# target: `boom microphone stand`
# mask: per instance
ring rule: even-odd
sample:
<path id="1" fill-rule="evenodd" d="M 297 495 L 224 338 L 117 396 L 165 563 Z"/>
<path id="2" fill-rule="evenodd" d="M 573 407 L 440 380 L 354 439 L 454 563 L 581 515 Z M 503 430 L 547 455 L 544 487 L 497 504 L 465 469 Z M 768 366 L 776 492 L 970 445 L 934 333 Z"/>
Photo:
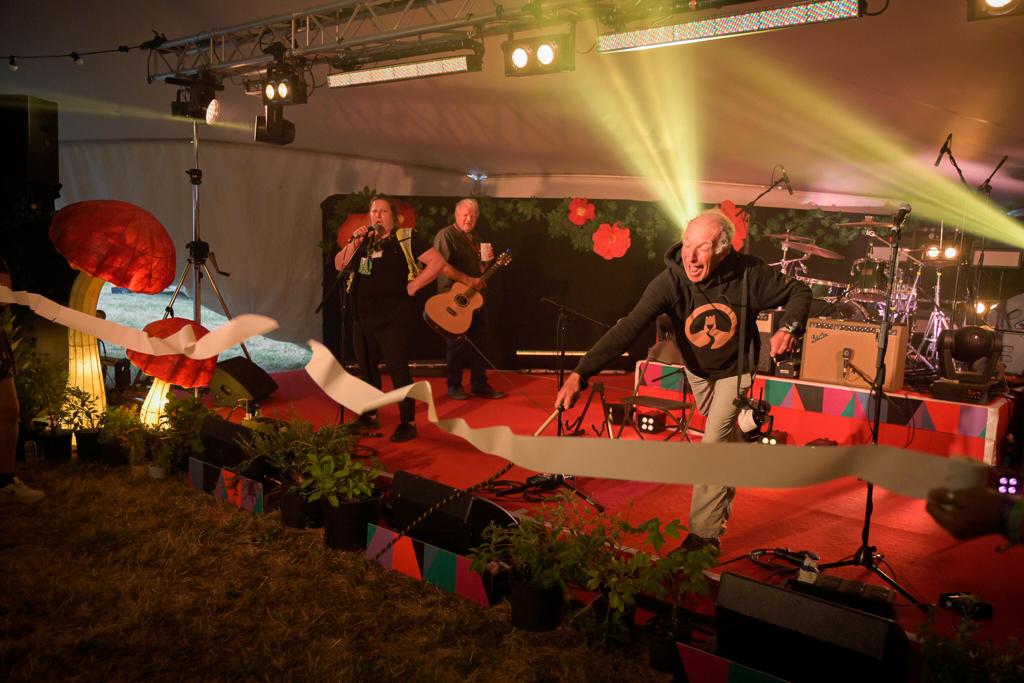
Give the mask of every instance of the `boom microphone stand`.
<path id="1" fill-rule="evenodd" d="M 873 482 L 866 481 L 866 502 L 861 545 L 851 559 L 832 562 L 819 565 L 818 570 L 824 570 L 835 567 L 858 566 L 869 570 L 885 581 L 916 606 L 922 609 L 927 609 L 925 605 L 879 567 L 876 561 L 885 557 L 874 546 L 870 545 L 870 525 L 873 508 Z M 872 418 L 872 444 L 878 446 L 881 405 L 885 396 L 883 388 L 886 373 L 885 358 L 889 342 L 889 325 L 893 307 L 894 277 L 889 277 L 887 304 L 878 335 L 878 352 L 876 358 L 876 372 L 872 389 L 875 396 Z M 889 271 L 890 275 L 894 275 L 898 266 L 899 248 L 903 222 L 911 209 L 910 204 L 903 204 L 896 213 L 893 220 L 893 234 L 891 247 Z"/>

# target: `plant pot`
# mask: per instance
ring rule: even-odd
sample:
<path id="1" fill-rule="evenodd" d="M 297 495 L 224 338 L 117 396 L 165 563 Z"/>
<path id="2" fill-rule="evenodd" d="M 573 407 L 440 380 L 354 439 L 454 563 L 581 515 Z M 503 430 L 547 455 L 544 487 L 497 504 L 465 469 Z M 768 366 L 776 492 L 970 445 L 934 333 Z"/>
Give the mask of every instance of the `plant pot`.
<path id="1" fill-rule="evenodd" d="M 378 496 L 369 500 L 352 502 L 341 501 L 337 508 L 323 501 L 324 542 L 329 548 L 344 550 L 365 550 L 367 541 L 367 528 L 369 523 L 375 523 L 379 520 L 382 497 Z"/>
<path id="2" fill-rule="evenodd" d="M 284 484 L 279 503 L 282 523 L 287 527 L 302 529 L 309 528 L 318 528 L 323 526 L 323 512 L 319 501 L 311 503 L 304 497 L 299 494 L 287 490 L 288 485 Z"/>
<path id="3" fill-rule="evenodd" d="M 564 600 L 564 595 L 561 586 L 545 588 L 535 583 L 513 578 L 511 586 L 511 621 L 514 627 L 530 631 L 543 631 L 555 629 L 561 622 Z"/>
<path id="4" fill-rule="evenodd" d="M 54 433 L 44 430 L 37 435 L 36 442 L 41 449 L 44 457 L 48 460 L 66 462 L 71 460 L 72 451 L 71 444 L 71 432 L 66 432 Z"/>
<path id="5" fill-rule="evenodd" d="M 25 462 L 39 457 L 38 437 L 41 431 L 40 429 L 34 427 L 32 422 L 24 422 L 19 424 L 18 438 L 16 456 L 17 462 Z"/>
<path id="6" fill-rule="evenodd" d="M 75 432 L 75 438 L 77 445 L 77 452 L 80 461 L 100 461 L 102 454 L 102 449 L 99 440 L 99 430 L 83 430 Z"/>
<path id="7" fill-rule="evenodd" d="M 679 655 L 677 642 L 690 643 L 692 632 L 688 626 L 679 626 L 674 629 L 669 629 L 659 623 L 650 633 L 649 645 L 651 666 L 657 671 L 664 673 L 681 674 L 685 675 Z"/>
<path id="8" fill-rule="evenodd" d="M 166 478 L 167 474 L 166 470 L 163 466 L 150 464 L 148 467 L 148 476 L 152 479 L 161 479 Z"/>
<path id="9" fill-rule="evenodd" d="M 118 444 L 114 443 L 100 444 L 100 458 L 103 463 L 110 466 L 122 466 L 128 464 L 129 460 L 128 455 L 124 448 Z"/>

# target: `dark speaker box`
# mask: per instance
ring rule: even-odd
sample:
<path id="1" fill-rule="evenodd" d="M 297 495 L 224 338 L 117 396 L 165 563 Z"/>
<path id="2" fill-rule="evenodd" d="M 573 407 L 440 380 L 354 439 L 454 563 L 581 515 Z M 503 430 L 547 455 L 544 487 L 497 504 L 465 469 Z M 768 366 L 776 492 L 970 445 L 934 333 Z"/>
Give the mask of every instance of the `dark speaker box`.
<path id="1" fill-rule="evenodd" d="M 770 339 L 773 333 L 778 329 L 781 319 L 782 311 L 774 310 L 760 312 L 757 317 L 757 327 L 760 339 L 760 347 L 757 367 L 757 371 L 763 374 L 774 374 L 774 363 L 771 358 L 770 353 Z"/>
<path id="2" fill-rule="evenodd" d="M 471 548 L 481 544 L 483 530 L 492 522 L 499 526 L 510 526 L 518 523 L 514 517 L 494 502 L 468 494 L 463 493 L 458 489 L 398 469 L 394 475 L 391 491 L 391 502 L 394 528 L 398 530 L 405 530 L 428 510 L 444 500 L 449 500 L 407 532 L 408 536 L 465 556 Z"/>
<path id="3" fill-rule="evenodd" d="M 48 188 L 52 189 L 52 198 L 58 196 L 59 183 L 58 130 L 58 111 L 56 103 L 25 95 L 2 95 L 0 99 L 0 125 L 5 132 L 4 152 L 4 162 L 0 171 L 0 177 L 15 187 Z"/>
<path id="4" fill-rule="evenodd" d="M 718 655 L 790 681 L 905 681 L 908 644 L 906 635 L 895 621 L 731 573 L 723 573 L 716 608 Z"/>
<path id="5" fill-rule="evenodd" d="M 241 401 L 261 401 L 279 388 L 275 381 L 261 368 L 244 356 L 239 356 L 219 362 L 209 386 L 214 403 L 221 406 L 236 406 Z"/>
<path id="6" fill-rule="evenodd" d="M 201 428 L 200 436 L 204 447 L 203 453 L 198 457 L 205 462 L 224 468 L 232 468 L 247 458 L 243 448 L 243 442 L 248 439 L 251 432 L 249 428 L 229 421 L 213 414 L 205 418 Z M 261 467 L 255 466 L 243 474 L 251 478 L 258 479 L 265 473 Z"/>
<path id="7" fill-rule="evenodd" d="M 800 379 L 839 385 L 868 388 L 874 380 L 878 351 L 877 339 L 881 326 L 876 323 L 820 318 L 813 318 L 808 321 L 803 341 L 800 372 Z M 904 374 L 908 351 L 908 332 L 905 324 L 890 327 L 888 344 L 885 357 L 886 378 L 882 388 L 889 393 L 901 390 L 904 384 Z"/>

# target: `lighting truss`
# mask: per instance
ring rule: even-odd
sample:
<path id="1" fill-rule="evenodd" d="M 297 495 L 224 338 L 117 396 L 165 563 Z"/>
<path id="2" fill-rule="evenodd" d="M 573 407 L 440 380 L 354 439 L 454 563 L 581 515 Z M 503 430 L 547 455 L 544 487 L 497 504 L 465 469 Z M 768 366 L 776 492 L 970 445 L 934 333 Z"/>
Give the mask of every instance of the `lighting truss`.
<path id="1" fill-rule="evenodd" d="M 672 25 L 604 35 L 598 37 L 597 50 L 603 53 L 639 50 L 698 42 L 746 34 L 766 32 L 798 26 L 859 17 L 862 9 L 860 0 L 819 0 L 735 14 L 719 16 Z"/>
<path id="2" fill-rule="evenodd" d="M 482 61 L 479 55 L 462 55 L 418 62 L 403 63 L 366 69 L 330 74 L 328 80 L 328 87 L 350 87 L 384 82 L 414 79 L 481 70 Z"/>

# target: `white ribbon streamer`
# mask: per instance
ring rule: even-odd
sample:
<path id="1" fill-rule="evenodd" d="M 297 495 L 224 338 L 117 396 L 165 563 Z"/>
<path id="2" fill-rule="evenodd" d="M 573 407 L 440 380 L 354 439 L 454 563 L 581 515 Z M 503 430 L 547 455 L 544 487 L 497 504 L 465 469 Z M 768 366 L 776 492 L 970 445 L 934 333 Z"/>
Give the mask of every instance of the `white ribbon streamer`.
<path id="1" fill-rule="evenodd" d="M 310 376 L 331 398 L 355 413 L 363 413 L 410 398 L 427 403 L 429 420 L 443 430 L 464 439 L 483 452 L 494 454 L 536 472 L 564 472 L 581 476 L 675 484 L 703 484 L 766 488 L 802 487 L 846 476 L 858 477 L 892 491 L 915 498 L 925 498 L 930 489 L 941 487 L 960 489 L 983 484 L 988 469 L 983 463 L 963 457 L 944 457 L 887 446 L 863 445 L 816 448 L 793 446 L 760 447 L 739 443 L 700 444 L 602 439 L 575 439 L 514 434 L 508 427 L 471 428 L 463 418 L 438 420 L 430 385 L 423 381 L 384 393 L 346 372 L 326 347 L 311 339 L 312 357 L 305 369 Z"/>
<path id="2" fill-rule="evenodd" d="M 27 306 L 42 318 L 134 351 L 154 355 L 166 355 L 179 354 L 198 360 L 214 357 L 253 336 L 265 334 L 278 328 L 278 322 L 269 317 L 253 314 L 244 314 L 236 317 L 197 340 L 191 326 L 186 326 L 167 338 L 151 337 L 141 330 L 129 327 L 62 306 L 41 295 L 24 291 L 14 291 L 0 284 L 0 303 L 12 303 Z"/>

